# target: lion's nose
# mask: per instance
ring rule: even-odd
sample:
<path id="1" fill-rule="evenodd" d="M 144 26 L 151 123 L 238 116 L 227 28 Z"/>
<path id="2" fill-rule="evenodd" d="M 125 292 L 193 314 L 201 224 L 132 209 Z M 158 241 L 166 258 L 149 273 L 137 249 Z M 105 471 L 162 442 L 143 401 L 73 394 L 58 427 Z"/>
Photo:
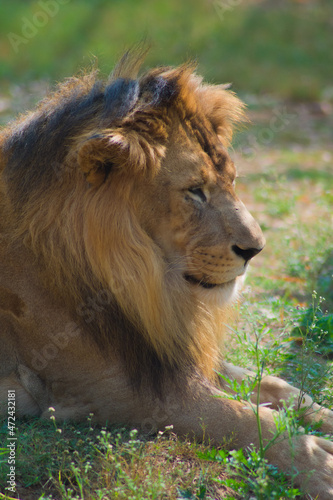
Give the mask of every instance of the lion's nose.
<path id="1" fill-rule="evenodd" d="M 264 247 L 258 248 L 249 248 L 243 249 L 236 245 L 233 245 L 232 248 L 233 252 L 237 255 L 242 258 L 247 262 L 260 252 L 263 248 Z"/>

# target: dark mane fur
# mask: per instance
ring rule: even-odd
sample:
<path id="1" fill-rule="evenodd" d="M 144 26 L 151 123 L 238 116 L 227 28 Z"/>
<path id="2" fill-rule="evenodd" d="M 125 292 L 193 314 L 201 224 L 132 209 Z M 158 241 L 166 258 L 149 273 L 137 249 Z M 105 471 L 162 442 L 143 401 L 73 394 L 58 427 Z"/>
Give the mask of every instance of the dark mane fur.
<path id="1" fill-rule="evenodd" d="M 94 125 L 104 128 L 113 126 L 131 112 L 144 96 L 144 107 L 156 107 L 168 105 L 177 95 L 177 85 L 175 81 L 168 81 L 158 76 L 146 77 L 134 80 L 120 77 L 108 83 L 97 79 L 97 74 L 94 72 L 81 78 L 72 78 L 60 85 L 55 94 L 41 102 L 37 110 L 22 117 L 20 121 L 14 123 L 7 131 L 8 138 L 3 141 L 2 151 L 6 158 L 6 167 L 4 173 L 17 207 L 23 204 L 35 189 L 40 189 L 40 185 L 49 186 L 57 176 L 72 146 L 72 140 L 86 129 L 91 129 Z"/>

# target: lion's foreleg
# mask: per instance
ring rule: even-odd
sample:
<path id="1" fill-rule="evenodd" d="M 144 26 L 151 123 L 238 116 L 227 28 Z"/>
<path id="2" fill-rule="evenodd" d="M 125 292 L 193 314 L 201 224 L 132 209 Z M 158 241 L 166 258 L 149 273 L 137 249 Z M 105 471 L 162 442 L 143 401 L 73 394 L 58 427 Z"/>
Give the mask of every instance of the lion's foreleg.
<path id="1" fill-rule="evenodd" d="M 277 410 L 281 408 L 286 404 L 295 408 L 304 410 L 304 421 L 307 423 L 321 423 L 321 427 L 324 432 L 333 433 L 333 412 L 313 402 L 312 398 L 298 389 L 292 386 L 280 378 L 271 375 L 262 377 L 260 385 L 259 404 L 269 403 L 272 409 Z M 235 380 L 240 384 L 243 380 L 249 379 L 253 383 L 256 379 L 256 373 L 233 365 L 229 363 L 223 363 L 222 374 L 228 379 Z M 258 390 L 259 384 L 253 385 L 253 392 L 250 399 L 255 404 L 258 399 Z M 224 388 L 228 390 L 227 381 Z"/>
<path id="2" fill-rule="evenodd" d="M 275 422 L 275 416 L 276 412 L 266 407 L 259 407 L 259 413 L 262 435 L 262 442 L 259 437 L 257 417 L 251 406 L 245 402 L 228 399 L 225 394 L 202 381 L 194 380 L 190 385 L 185 398 L 178 408 L 164 408 L 164 412 L 155 414 L 160 418 L 167 415 L 164 421 L 160 421 L 158 427 L 163 430 L 163 426 L 172 424 L 176 434 L 194 436 L 199 440 L 206 439 L 217 445 L 225 444 L 233 448 L 241 448 L 245 450 L 252 444 L 257 448 L 262 444 L 262 450 L 270 443 L 265 452 L 265 457 L 272 463 L 288 473 L 295 467 L 300 472 L 295 481 L 298 485 L 306 486 L 309 492 L 323 500 L 333 498 L 333 453 L 333 443 L 321 438 L 310 435 L 298 435 L 293 438 L 289 439 L 288 435 L 278 434 Z M 309 476 L 313 470 L 317 471 L 308 482 Z"/>
<path id="3" fill-rule="evenodd" d="M 47 406 L 48 399 L 46 389 L 38 376 L 24 365 L 18 365 L 16 371 L 7 376 L 0 379 L 0 398 L 1 404 L 0 411 L 0 415 L 4 415 L 7 413 L 7 409 L 6 405 L 8 393 L 14 394 L 15 408 L 15 412 L 17 416 L 23 416 L 27 415 L 32 416 L 40 416 L 42 412 Z"/>

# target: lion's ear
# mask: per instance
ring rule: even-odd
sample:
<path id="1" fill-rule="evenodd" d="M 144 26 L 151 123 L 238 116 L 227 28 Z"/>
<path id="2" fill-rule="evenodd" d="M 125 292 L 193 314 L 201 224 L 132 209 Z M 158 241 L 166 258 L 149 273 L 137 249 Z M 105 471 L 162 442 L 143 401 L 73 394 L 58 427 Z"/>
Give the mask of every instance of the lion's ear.
<path id="1" fill-rule="evenodd" d="M 88 182 L 92 186 L 97 187 L 104 183 L 111 171 L 117 164 L 119 165 L 121 155 L 119 153 L 121 149 L 126 149 L 127 145 L 127 141 L 119 134 L 108 133 L 108 134 L 101 133 L 93 135 L 85 139 L 78 152 L 78 163 Z"/>
<path id="2" fill-rule="evenodd" d="M 117 169 L 126 168 L 127 171 L 131 170 L 132 174 L 137 175 L 154 175 L 157 171 L 159 167 L 161 157 L 164 155 L 165 147 L 157 143 L 151 143 L 149 134 L 139 133 L 134 130 L 125 130 L 120 128 L 118 129 L 109 129 L 104 132 L 92 135 L 84 140 L 78 152 L 78 162 L 87 180 L 92 186 L 97 187 L 101 185 L 105 181 L 112 170 Z"/>

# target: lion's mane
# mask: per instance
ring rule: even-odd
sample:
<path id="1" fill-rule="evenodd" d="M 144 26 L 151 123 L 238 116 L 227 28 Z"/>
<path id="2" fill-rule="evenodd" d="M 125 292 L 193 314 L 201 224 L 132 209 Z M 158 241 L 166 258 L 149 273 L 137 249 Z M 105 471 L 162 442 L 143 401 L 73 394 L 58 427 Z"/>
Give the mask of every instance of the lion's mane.
<path id="1" fill-rule="evenodd" d="M 188 286 L 167 262 L 160 247 L 142 229 L 132 197 L 138 177 L 150 178 L 157 173 L 166 151 L 175 116 L 188 123 L 206 152 L 210 147 L 209 132 L 217 132 L 227 147 L 235 124 L 243 119 L 242 105 L 233 93 L 222 87 L 205 86 L 194 73 L 193 65 L 186 64 L 177 68 L 159 68 L 137 77 L 142 55 L 128 52 L 122 59 L 107 82 L 99 80 L 96 71 L 68 80 L 42 102 L 36 111 L 23 116 L 1 133 L 1 190 L 6 212 L 8 238 L 11 245 L 24 244 L 37 260 L 45 286 L 52 291 L 55 300 L 70 307 L 74 318 L 88 335 L 87 342 L 93 339 L 107 356 L 120 357 L 131 380 L 139 385 L 144 377 L 158 391 L 168 375 L 180 370 L 196 370 L 211 378 L 219 356 L 219 345 L 225 311 L 218 312 L 199 302 L 190 294 Z M 96 305 L 96 297 L 103 297 L 103 304 Z M 112 183 L 105 182 L 112 174 Z"/>

